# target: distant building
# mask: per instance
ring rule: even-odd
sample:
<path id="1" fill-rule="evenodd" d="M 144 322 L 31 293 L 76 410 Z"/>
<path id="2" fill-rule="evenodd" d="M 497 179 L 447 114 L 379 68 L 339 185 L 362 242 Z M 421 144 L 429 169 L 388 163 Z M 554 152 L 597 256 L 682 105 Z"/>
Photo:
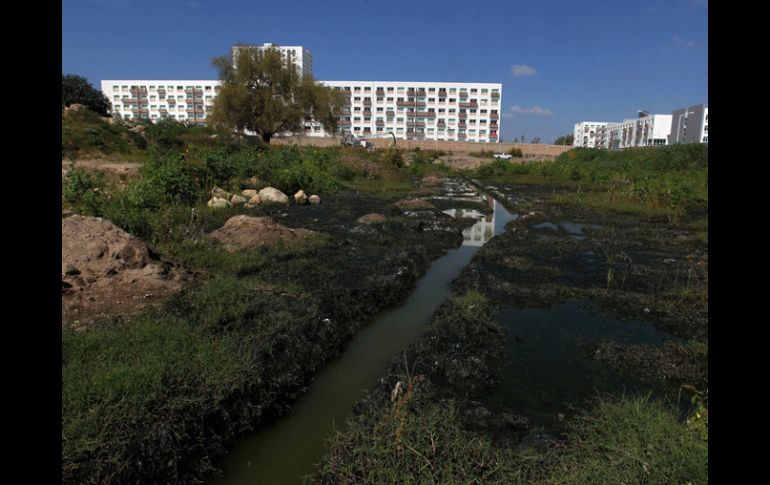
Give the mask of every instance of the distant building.
<path id="1" fill-rule="evenodd" d="M 501 83 L 484 83 L 356 81 L 318 81 L 344 93 L 349 98 L 338 119 L 342 134 L 375 137 L 392 133 L 399 139 L 416 140 L 500 142 Z M 113 113 L 127 120 L 147 119 L 154 121 L 167 118 L 188 123 L 205 124 L 214 98 L 218 94 L 221 82 L 216 80 L 102 80 L 101 88 L 112 104 Z M 261 46 L 240 44 L 232 46 L 232 55 L 234 62 L 242 50 L 247 48 L 266 49 L 272 47 L 279 49 L 283 57 L 294 64 L 303 75 L 312 75 L 312 54 L 302 46 L 280 46 L 267 43 Z M 325 132 L 319 123 L 310 121 L 305 123 L 305 134 L 309 136 L 324 136 L 337 135 Z"/>
<path id="2" fill-rule="evenodd" d="M 282 46 L 270 43 L 264 43 L 262 46 L 250 44 L 237 44 L 232 46 L 231 50 L 233 62 L 235 65 L 238 54 L 242 49 L 255 48 L 258 50 L 265 50 L 269 48 L 275 48 L 280 52 L 284 60 L 292 62 L 297 68 L 299 73 L 303 75 L 312 75 L 313 71 L 312 53 L 307 49 L 302 46 Z"/>
<path id="3" fill-rule="evenodd" d="M 626 119 L 619 123 L 607 127 L 607 144 L 610 149 L 621 149 L 633 147 L 656 146 L 668 145 L 668 139 L 671 129 L 671 123 L 672 115 L 664 114 L 651 114 L 640 110 L 638 118 Z"/>
<path id="4" fill-rule="evenodd" d="M 585 121 L 574 124 L 574 135 L 573 146 L 577 147 L 594 148 L 607 148 L 607 128 L 608 122 L 603 122 Z"/>
<path id="5" fill-rule="evenodd" d="M 102 91 L 112 103 L 112 112 L 126 120 L 148 119 L 154 121 L 166 118 L 193 124 L 204 124 L 214 98 L 219 90 L 220 81 L 212 80 L 101 80 L 101 87 Z"/>
<path id="6" fill-rule="evenodd" d="M 672 112 L 672 125 L 669 137 L 669 144 L 708 143 L 708 108 L 705 104 L 700 104 L 684 108 L 678 109 Z"/>
<path id="7" fill-rule="evenodd" d="M 502 84 L 490 83 L 410 82 L 365 81 L 319 81 L 342 92 L 350 99 L 344 107 L 339 122 L 342 132 L 356 136 L 363 136 L 392 133 L 399 139 L 420 140 L 440 140 L 491 142 L 499 142 Z M 329 136 L 319 124 L 307 123 L 306 133 L 311 136 Z"/>

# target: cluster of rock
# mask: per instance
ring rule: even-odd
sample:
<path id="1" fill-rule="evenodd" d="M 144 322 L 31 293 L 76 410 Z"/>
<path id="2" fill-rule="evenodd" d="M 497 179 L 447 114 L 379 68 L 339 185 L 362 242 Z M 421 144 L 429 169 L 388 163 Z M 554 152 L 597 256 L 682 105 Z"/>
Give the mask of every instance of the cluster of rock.
<path id="1" fill-rule="evenodd" d="M 289 197 L 279 190 L 273 187 L 266 187 L 258 191 L 254 189 L 245 189 L 239 194 L 232 194 L 216 186 L 211 192 L 211 198 L 207 203 L 208 207 L 216 209 L 230 207 L 234 205 L 243 204 L 245 208 L 250 209 L 262 204 L 289 204 Z M 294 195 L 295 204 L 301 205 L 306 203 L 315 204 L 320 204 L 320 197 L 314 194 L 308 197 L 302 189 Z"/>

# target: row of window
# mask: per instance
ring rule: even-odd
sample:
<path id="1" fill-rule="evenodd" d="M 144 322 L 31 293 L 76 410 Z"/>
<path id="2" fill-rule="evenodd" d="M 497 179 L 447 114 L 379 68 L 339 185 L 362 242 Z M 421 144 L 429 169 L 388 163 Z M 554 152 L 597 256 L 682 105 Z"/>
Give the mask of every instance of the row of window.
<path id="1" fill-rule="evenodd" d="M 424 118 L 418 117 L 411 121 L 434 124 L 434 122 L 443 123 L 447 122 L 453 124 L 457 122 L 471 124 L 477 124 L 477 120 L 479 124 L 487 124 L 487 120 L 483 119 L 479 120 L 471 119 L 466 120 L 462 119 L 458 120 L 454 118 L 450 118 L 446 119 L 442 118 L 437 120 L 434 118 Z M 375 121 L 381 122 L 386 121 L 390 123 L 394 122 L 401 123 L 405 122 L 405 118 L 397 117 L 398 118 L 390 117 L 385 118 L 379 117 Z M 353 117 L 352 122 L 371 122 L 371 117 L 363 117 L 363 121 L 361 117 Z M 351 118 L 349 117 L 345 117 L 339 120 L 350 122 Z"/>
<path id="2" fill-rule="evenodd" d="M 454 108 L 438 108 L 437 112 L 435 108 L 417 109 L 413 107 L 400 107 L 396 108 L 388 107 L 377 107 L 376 112 L 380 113 L 386 111 L 398 111 L 407 113 L 422 112 L 437 113 L 441 114 L 446 112 L 450 113 L 454 113 L 458 112 L 458 109 Z M 476 114 L 477 110 L 474 108 L 459 108 L 459 112 L 460 113 L 465 113 Z M 363 107 L 357 106 L 352 108 L 354 112 L 361 112 Z M 486 109 L 482 109 L 478 111 L 481 114 L 487 114 L 488 110 Z M 497 114 L 498 110 L 494 109 L 490 110 L 490 114 Z"/>
<path id="3" fill-rule="evenodd" d="M 396 98 L 394 102 L 394 97 L 383 98 L 385 97 L 376 97 L 376 103 L 394 103 L 392 102 L 423 103 L 427 102 L 430 103 L 454 103 L 458 102 L 458 98 L 438 98 L 438 102 L 435 98 L 423 98 L 425 97 L 410 98 L 406 99 L 402 97 Z M 486 105 L 487 103 L 497 104 L 497 101 L 493 101 L 485 99 L 478 99 L 477 98 L 465 100 L 459 99 L 459 103 L 474 103 Z M 361 102 L 372 101 L 372 98 L 363 98 L 357 96 L 352 98 L 354 102 Z"/>
<path id="4" fill-rule="evenodd" d="M 375 91 L 382 91 L 403 93 L 407 91 L 426 91 L 426 88 L 404 87 L 391 87 L 375 86 Z M 356 86 L 352 88 L 349 86 L 335 86 L 334 90 L 343 90 L 355 92 L 372 92 L 372 87 L 366 87 Z M 480 89 L 476 88 L 459 88 L 460 93 L 478 93 Z M 440 91 L 446 91 L 450 93 L 458 93 L 458 88 L 447 88 Z M 489 93 L 489 89 L 485 88 L 481 88 L 480 93 L 485 94 Z M 436 92 L 437 88 L 427 88 L 427 92 Z M 499 88 L 494 88 L 490 90 L 493 93 L 499 93 Z"/>
<path id="5" fill-rule="evenodd" d="M 181 115 L 167 114 L 169 115 L 164 114 L 158 115 L 155 114 L 151 115 L 144 114 L 133 117 L 133 119 L 149 119 L 154 120 L 167 118 L 172 119 L 184 120 L 189 119 L 194 119 L 195 117 L 191 116 L 188 118 L 187 116 L 180 114 Z M 124 114 L 122 118 L 128 120 L 132 119 L 132 114 Z M 205 115 L 197 115 L 198 121 L 204 121 Z"/>
<path id="6" fill-rule="evenodd" d="M 199 85 L 195 86 L 187 85 L 189 86 L 159 86 L 149 85 L 149 91 L 163 90 L 172 91 L 182 91 L 186 89 L 190 89 L 212 91 L 212 86 L 203 86 Z M 125 85 L 119 86 L 115 85 L 111 88 L 113 92 L 117 92 L 121 91 L 125 92 L 129 91 L 129 85 Z M 130 88 L 134 90 L 139 89 L 144 91 L 148 90 L 148 86 L 131 85 Z M 215 86 L 214 90 L 219 92 L 219 86 Z"/>
<path id="7" fill-rule="evenodd" d="M 206 108 L 200 105 L 195 106 L 191 105 L 174 105 L 170 106 L 162 105 L 149 105 L 149 109 L 154 110 L 158 109 L 163 110 L 172 110 L 182 111 L 188 109 L 202 109 L 206 110 Z M 118 111 L 122 109 L 128 110 L 135 109 L 135 105 L 128 105 L 121 107 L 121 105 L 114 105 L 113 108 Z M 148 105 L 142 104 L 137 108 L 142 109 L 148 109 Z"/>
<path id="8" fill-rule="evenodd" d="M 209 102 L 213 101 L 213 96 L 204 96 L 198 95 L 194 97 L 191 95 L 183 96 L 185 95 L 178 95 L 176 99 L 180 101 L 189 100 L 196 100 L 203 101 L 204 99 Z M 123 99 L 128 99 L 131 97 L 128 95 L 123 95 L 122 97 L 119 95 L 114 95 L 113 101 L 119 101 Z M 159 98 L 161 101 L 165 99 L 173 100 L 174 98 L 173 96 L 168 96 L 160 95 Z M 149 101 L 156 101 L 156 96 L 153 95 L 149 96 Z M 140 102 L 146 100 L 146 98 L 139 98 Z"/>

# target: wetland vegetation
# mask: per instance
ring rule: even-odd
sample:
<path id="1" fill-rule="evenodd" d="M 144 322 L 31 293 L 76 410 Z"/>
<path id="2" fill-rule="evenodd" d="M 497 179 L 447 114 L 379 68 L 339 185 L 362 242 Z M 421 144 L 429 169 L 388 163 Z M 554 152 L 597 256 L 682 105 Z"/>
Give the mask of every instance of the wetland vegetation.
<path id="1" fill-rule="evenodd" d="M 334 434 L 311 482 L 322 483 L 621 483 L 707 483 L 708 366 L 708 149 L 704 146 L 679 146 L 610 152 L 577 148 L 550 162 L 492 161 L 473 172 L 460 172 L 441 162 L 440 153 L 277 146 L 171 123 L 134 130 L 81 110 L 63 117 L 63 208 L 69 213 L 105 218 L 148 244 L 154 256 L 194 270 L 199 276 L 177 293 L 135 314 L 115 315 L 85 324 L 65 315 L 62 325 L 62 454 L 64 483 L 195 483 L 216 473 L 216 461 L 239 439 L 288 413 L 323 365 L 336 357 L 376 313 L 403 303 L 434 259 L 459 246 L 473 219 L 449 217 L 441 211 L 466 207 L 489 215 L 489 207 L 443 199 L 446 178 L 471 181 L 518 217 L 482 247 L 452 284 L 455 294 L 437 309 L 426 332 L 397 354 L 381 380 L 353 407 L 345 428 Z M 297 243 L 225 251 L 207 235 L 238 214 L 268 217 L 291 229 L 311 229 L 315 234 Z M 238 205 L 214 211 L 205 204 L 215 186 L 234 193 L 270 185 L 291 195 L 300 189 L 321 195 L 321 204 Z M 69 165 L 69 159 L 128 160 L 141 166 L 130 175 Z M 434 208 L 407 209 L 393 204 L 401 199 L 428 201 Z M 360 217 L 373 214 L 383 215 L 381 223 L 361 223 Z"/>

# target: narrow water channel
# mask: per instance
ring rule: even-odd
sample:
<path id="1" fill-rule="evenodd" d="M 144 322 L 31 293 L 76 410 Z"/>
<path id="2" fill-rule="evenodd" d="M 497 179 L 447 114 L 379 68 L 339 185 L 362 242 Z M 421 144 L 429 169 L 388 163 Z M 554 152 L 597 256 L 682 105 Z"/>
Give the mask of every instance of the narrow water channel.
<path id="1" fill-rule="evenodd" d="M 415 290 L 401 306 L 383 313 L 360 331 L 341 356 L 321 369 L 305 394 L 296 404 L 292 413 L 261 429 L 253 435 L 242 440 L 218 465 L 224 470 L 224 476 L 209 482 L 213 485 L 236 484 L 262 485 L 301 483 L 303 475 L 311 474 L 324 453 L 325 441 L 335 428 L 344 429 L 345 417 L 351 413 L 353 404 L 363 396 L 364 391 L 374 386 L 387 369 L 390 360 L 425 331 L 436 308 L 452 294 L 450 283 L 470 261 L 479 248 L 496 234 L 503 232 L 507 223 L 516 218 L 494 199 L 480 194 L 481 201 L 490 205 L 494 212 L 487 216 L 475 211 L 445 211 L 451 217 L 474 217 L 479 221 L 463 232 L 463 244 L 432 263 L 424 276 L 417 282 Z"/>

